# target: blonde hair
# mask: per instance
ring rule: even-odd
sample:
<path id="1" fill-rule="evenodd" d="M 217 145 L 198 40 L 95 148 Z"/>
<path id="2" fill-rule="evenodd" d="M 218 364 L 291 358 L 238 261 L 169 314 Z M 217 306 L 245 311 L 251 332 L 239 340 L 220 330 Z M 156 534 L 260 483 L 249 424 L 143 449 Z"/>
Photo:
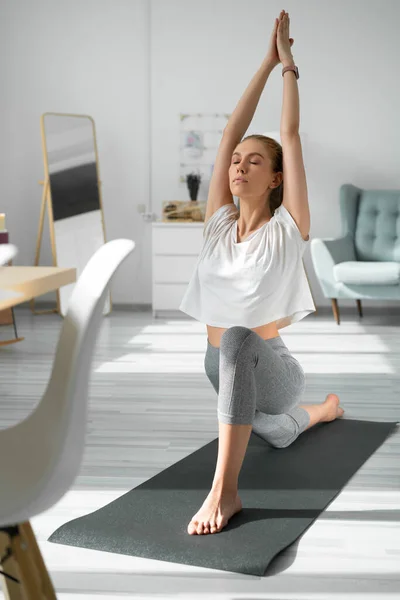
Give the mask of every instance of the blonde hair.
<path id="1" fill-rule="evenodd" d="M 283 172 L 283 159 L 282 146 L 275 139 L 259 134 L 252 134 L 241 140 L 241 142 L 250 139 L 255 139 L 259 141 L 264 145 L 271 160 L 271 165 L 273 173 L 279 172 Z M 283 179 L 281 183 L 278 187 L 271 190 L 269 198 L 269 206 L 271 217 L 272 217 L 276 209 L 282 204 L 283 198 Z"/>

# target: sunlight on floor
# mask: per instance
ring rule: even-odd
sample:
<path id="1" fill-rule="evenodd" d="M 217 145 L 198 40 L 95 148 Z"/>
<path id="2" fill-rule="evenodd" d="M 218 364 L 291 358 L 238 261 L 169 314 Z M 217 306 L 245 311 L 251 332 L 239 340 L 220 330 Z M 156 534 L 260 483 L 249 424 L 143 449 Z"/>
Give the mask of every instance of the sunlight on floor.
<path id="1" fill-rule="evenodd" d="M 344 326 L 340 333 L 332 333 L 332 326 L 323 334 L 320 330 L 313 332 L 311 326 L 299 334 L 292 325 L 290 335 L 281 330 L 282 339 L 296 359 L 300 361 L 305 372 L 311 374 L 384 374 L 395 374 L 399 366 L 392 362 L 390 345 L 378 334 L 365 333 L 363 326 L 353 324 Z M 113 360 L 104 362 L 94 368 L 96 373 L 204 373 L 204 357 L 207 347 L 207 333 L 204 327 L 197 324 L 178 321 L 170 324 L 151 325 L 145 326 L 126 344 L 124 352 Z"/>

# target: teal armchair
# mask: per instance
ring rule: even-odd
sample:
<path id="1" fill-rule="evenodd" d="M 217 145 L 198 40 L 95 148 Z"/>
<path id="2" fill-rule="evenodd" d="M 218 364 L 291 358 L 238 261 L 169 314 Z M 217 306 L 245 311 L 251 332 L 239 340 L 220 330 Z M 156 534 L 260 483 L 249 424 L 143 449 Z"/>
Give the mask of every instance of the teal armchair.
<path id="1" fill-rule="evenodd" d="M 400 301 L 400 190 L 363 190 L 351 184 L 343 184 L 340 189 L 340 203 L 342 236 L 335 239 L 312 239 L 310 246 L 313 265 L 324 295 L 331 299 L 333 312 L 338 326 L 340 319 L 338 302 L 339 298 L 356 299 L 359 316 L 362 317 L 361 299 L 386 300 Z"/>

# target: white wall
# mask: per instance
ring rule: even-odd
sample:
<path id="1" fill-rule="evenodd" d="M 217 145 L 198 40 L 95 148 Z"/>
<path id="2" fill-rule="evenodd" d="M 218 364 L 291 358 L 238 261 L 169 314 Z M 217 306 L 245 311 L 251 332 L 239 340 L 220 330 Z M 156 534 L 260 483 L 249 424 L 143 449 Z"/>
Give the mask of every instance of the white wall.
<path id="1" fill-rule="evenodd" d="M 346 181 L 365 188 L 400 189 L 399 109 L 400 85 L 397 73 L 398 46 L 397 27 L 400 16 L 400 4 L 397 0 L 341 1 L 278 1 L 208 0 L 72 0 L 66 2 L 50 0 L 3 0 L 0 7 L 0 129 L 0 212 L 5 212 L 12 240 L 21 248 L 15 264 L 33 264 L 39 215 L 43 170 L 39 118 L 46 111 L 90 114 L 96 121 L 107 238 L 129 237 L 137 243 L 135 254 L 122 266 L 113 286 L 113 302 L 127 304 L 151 304 L 151 224 L 144 222 L 136 209 L 139 203 L 159 217 L 162 200 L 188 199 L 187 187 L 179 182 L 179 112 L 232 112 L 266 52 L 274 20 L 282 8 L 290 12 L 293 54 L 300 71 L 299 87 L 301 119 L 300 130 L 307 135 L 306 163 L 311 219 L 311 237 L 335 237 L 341 235 L 338 189 Z M 280 66 L 269 78 L 248 133 L 279 130 L 283 85 Z M 305 263 L 317 306 L 331 305 L 322 295 L 307 251 Z M 51 264 L 47 221 L 41 264 Z M 199 199 L 207 199 L 207 185 L 201 185 Z"/>

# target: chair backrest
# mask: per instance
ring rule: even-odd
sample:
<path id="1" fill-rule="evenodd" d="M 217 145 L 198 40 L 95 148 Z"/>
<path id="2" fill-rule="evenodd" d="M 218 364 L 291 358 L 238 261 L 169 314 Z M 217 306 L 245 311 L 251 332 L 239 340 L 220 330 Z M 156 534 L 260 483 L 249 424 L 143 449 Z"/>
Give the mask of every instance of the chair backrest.
<path id="1" fill-rule="evenodd" d="M 343 184 L 340 189 L 340 205 L 343 233 L 349 235 L 353 240 L 356 260 L 363 261 L 400 261 L 400 190 L 363 190 L 351 184 Z"/>
<path id="2" fill-rule="evenodd" d="M 25 426 L 27 434 L 36 437 L 35 459 L 45 467 L 37 477 L 42 493 L 36 509 L 40 512 L 53 505 L 69 489 L 78 473 L 84 451 L 87 417 L 88 391 L 95 344 L 103 317 L 103 310 L 110 281 L 119 266 L 134 249 L 136 243 L 125 238 L 105 243 L 90 259 L 74 287 L 62 327 L 57 347 L 51 375 L 45 394 L 36 409 L 21 426 Z"/>
<path id="3" fill-rule="evenodd" d="M 10 261 L 17 255 L 18 251 L 18 250 L 16 246 L 12 244 L 0 244 L 0 265 L 4 265 L 8 263 Z"/>

